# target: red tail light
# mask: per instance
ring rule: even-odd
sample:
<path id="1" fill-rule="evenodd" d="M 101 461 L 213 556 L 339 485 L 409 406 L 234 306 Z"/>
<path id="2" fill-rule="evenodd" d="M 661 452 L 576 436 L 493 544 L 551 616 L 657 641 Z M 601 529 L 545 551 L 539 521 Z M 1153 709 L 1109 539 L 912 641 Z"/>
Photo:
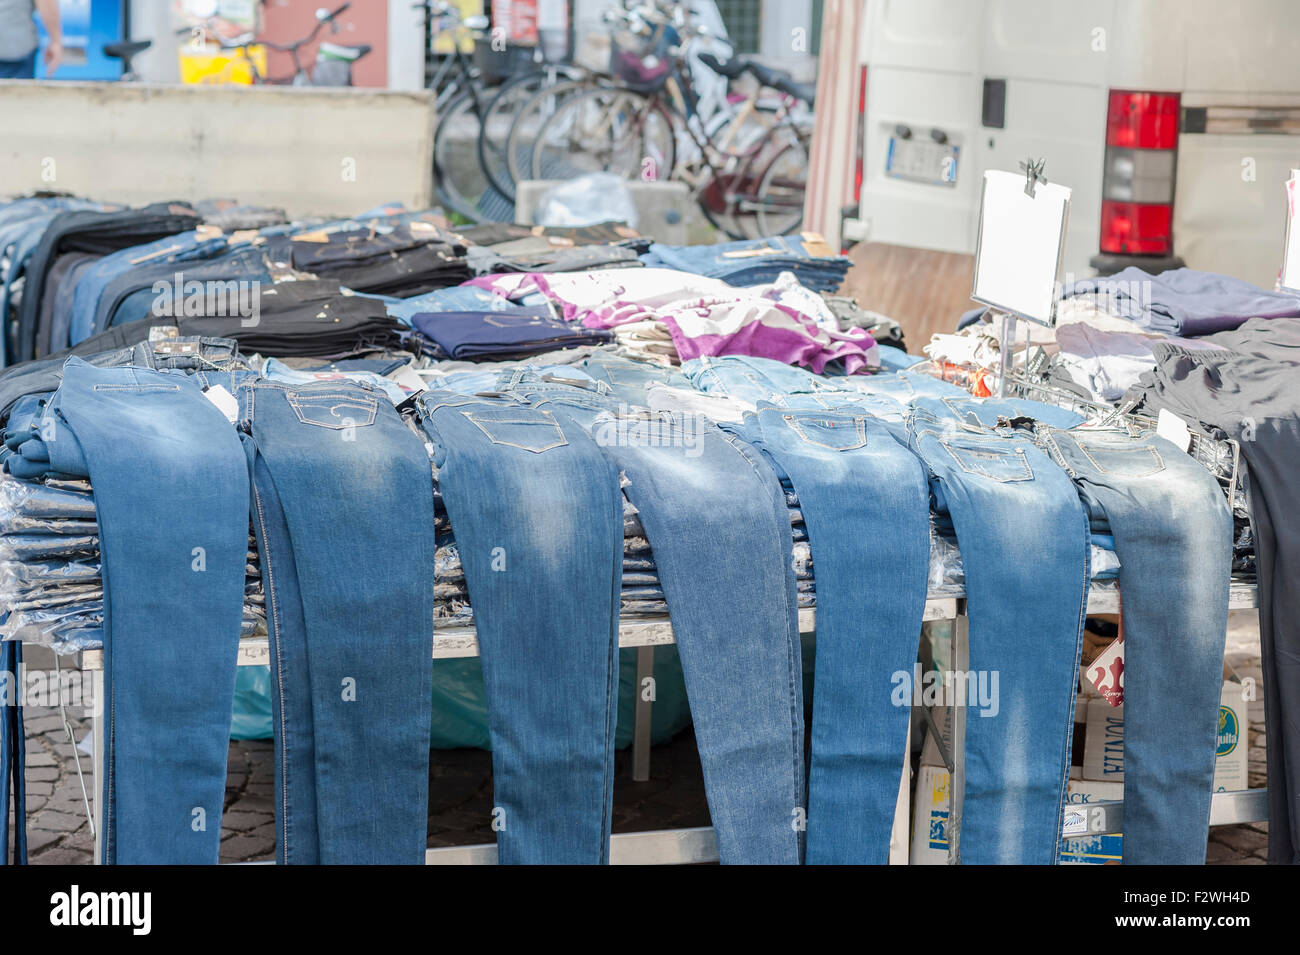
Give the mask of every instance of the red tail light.
<path id="1" fill-rule="evenodd" d="M 1117 254 L 1143 254 L 1168 255 L 1172 249 L 1172 204 L 1137 204 L 1102 200 L 1100 248 L 1102 252 Z"/>
<path id="2" fill-rule="evenodd" d="M 1171 255 L 1173 250 L 1172 224 L 1180 111 L 1179 94 L 1111 90 L 1108 101 L 1105 164 L 1102 198 L 1100 249 L 1103 253 L 1141 255 Z"/>
<path id="3" fill-rule="evenodd" d="M 1178 135 L 1180 98 L 1178 94 L 1110 91 L 1107 124 L 1107 145 L 1125 148 L 1158 149 L 1176 149 Z"/>

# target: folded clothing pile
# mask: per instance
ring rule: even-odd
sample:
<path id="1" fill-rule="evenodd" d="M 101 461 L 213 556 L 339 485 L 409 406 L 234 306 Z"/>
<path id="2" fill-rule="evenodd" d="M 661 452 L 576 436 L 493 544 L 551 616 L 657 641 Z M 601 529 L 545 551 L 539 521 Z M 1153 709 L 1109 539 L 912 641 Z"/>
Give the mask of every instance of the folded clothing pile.
<path id="1" fill-rule="evenodd" d="M 609 330 L 592 329 L 553 318 L 548 307 L 542 306 L 505 313 L 490 311 L 451 311 L 419 313 L 411 317 L 411 324 L 420 335 L 437 346 L 443 354 L 453 359 L 470 360 L 491 357 L 507 358 L 546 352 L 561 348 L 603 344 L 614 340 Z"/>
<path id="2" fill-rule="evenodd" d="M 333 232 L 311 231 L 298 233 L 290 241 L 290 262 L 294 268 L 322 279 L 332 279 L 353 290 L 403 298 L 441 288 L 457 285 L 471 277 L 465 256 L 466 247 L 458 238 L 428 222 L 416 220 L 395 225 Z"/>
<path id="3" fill-rule="evenodd" d="M 1093 299 L 1101 310 L 1133 321 L 1143 328 L 1166 335 L 1195 336 L 1235 329 L 1252 317 L 1273 318 L 1300 316 L 1300 294 L 1267 291 L 1242 280 L 1219 274 L 1183 268 L 1152 275 L 1136 267 L 1129 267 L 1110 276 L 1084 279 L 1067 286 L 1061 294 L 1066 299 L 1084 297 Z"/>
<path id="4" fill-rule="evenodd" d="M 106 212 L 82 210 L 58 212 L 44 225 L 25 265 L 25 280 L 11 356 L 19 361 L 28 360 L 51 348 L 51 334 L 56 312 L 53 306 L 59 291 L 66 283 L 75 283 L 80 274 L 96 260 L 120 250 L 195 229 L 201 222 L 200 216 L 186 203 L 156 203 L 139 209 Z"/>
<path id="5" fill-rule="evenodd" d="M 63 654 L 102 647 L 104 618 L 103 584 L 98 523 L 92 489 L 86 480 L 49 477 L 40 482 L 19 480 L 10 475 L 0 476 L 0 602 L 7 609 L 0 621 L 0 638 L 46 645 Z M 265 603 L 257 555 L 251 541 L 246 568 L 245 603 L 241 637 L 265 632 Z"/>
<path id="6" fill-rule="evenodd" d="M 817 292 L 833 292 L 839 289 L 851 264 L 846 256 L 835 254 L 820 236 L 810 234 L 807 238 L 784 236 L 739 241 L 708 246 L 672 246 L 653 244 L 641 260 L 645 266 L 675 269 L 721 280 L 733 286 L 751 286 L 774 282 L 782 272 L 793 272 L 801 284 Z"/>

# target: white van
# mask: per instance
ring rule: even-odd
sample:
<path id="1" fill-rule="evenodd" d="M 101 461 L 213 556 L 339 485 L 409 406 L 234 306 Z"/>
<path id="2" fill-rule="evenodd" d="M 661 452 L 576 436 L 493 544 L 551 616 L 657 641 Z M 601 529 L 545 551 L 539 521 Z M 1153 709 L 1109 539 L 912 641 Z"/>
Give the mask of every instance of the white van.
<path id="1" fill-rule="evenodd" d="M 1073 189 L 1064 271 L 1080 276 L 1136 265 L 1154 271 L 1179 265 L 1229 274 L 1271 288 L 1281 263 L 1284 223 L 1284 184 L 1300 161 L 1300 3 L 1295 0 L 860 0 L 868 5 L 861 50 L 862 92 L 856 126 L 861 136 L 858 216 L 843 223 L 845 238 L 949 252 L 973 253 L 982 176 L 986 169 L 1016 170 L 1027 157 L 1046 159 L 1045 177 Z"/>

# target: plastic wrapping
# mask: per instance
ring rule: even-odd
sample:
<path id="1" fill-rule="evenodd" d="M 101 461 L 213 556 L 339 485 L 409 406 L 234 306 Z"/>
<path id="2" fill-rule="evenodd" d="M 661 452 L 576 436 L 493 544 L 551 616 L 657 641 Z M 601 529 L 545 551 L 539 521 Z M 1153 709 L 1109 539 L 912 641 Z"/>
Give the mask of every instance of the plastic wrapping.
<path id="1" fill-rule="evenodd" d="M 72 520 L 96 521 L 96 513 L 93 495 L 88 491 L 64 489 L 53 484 L 65 484 L 70 482 L 53 482 L 44 485 L 21 481 L 9 475 L 4 475 L 0 480 L 0 527 L 10 528 L 12 518 Z"/>
<path id="2" fill-rule="evenodd" d="M 539 199 L 533 213 L 534 224 L 552 227 L 575 227 L 611 222 L 622 222 L 635 230 L 638 219 L 636 204 L 626 182 L 618 176 L 607 172 L 597 172 L 578 177 L 546 190 Z"/>
<path id="3" fill-rule="evenodd" d="M 99 555 L 99 539 L 97 535 L 79 535 L 73 536 L 24 534 L 20 535 L 0 535 L 0 562 L 19 561 L 19 562 L 68 560 L 95 557 Z"/>

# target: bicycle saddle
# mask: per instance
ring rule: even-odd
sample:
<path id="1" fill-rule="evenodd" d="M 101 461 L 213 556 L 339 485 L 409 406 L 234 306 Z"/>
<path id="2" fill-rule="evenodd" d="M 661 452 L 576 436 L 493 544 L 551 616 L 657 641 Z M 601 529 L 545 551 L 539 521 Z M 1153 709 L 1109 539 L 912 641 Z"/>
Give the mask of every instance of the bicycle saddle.
<path id="1" fill-rule="evenodd" d="M 129 59 L 149 48 L 152 44 L 152 40 L 138 40 L 108 43 L 103 46 L 103 51 L 106 56 L 114 58 Z"/>
<path id="2" fill-rule="evenodd" d="M 761 84 L 804 101 L 811 106 L 814 102 L 816 89 L 815 84 L 799 83 L 788 72 L 768 67 L 754 61 L 746 61 L 745 67 Z"/>
<path id="3" fill-rule="evenodd" d="M 352 61 L 356 61 L 371 51 L 372 46 L 368 44 L 354 45 L 347 45 L 324 42 L 320 44 L 320 51 L 337 58 Z"/>
<path id="4" fill-rule="evenodd" d="M 735 79 L 745 72 L 746 64 L 741 58 L 732 58 L 724 63 L 711 53 L 704 52 L 697 55 L 698 59 L 707 67 L 714 72 L 729 79 Z"/>

